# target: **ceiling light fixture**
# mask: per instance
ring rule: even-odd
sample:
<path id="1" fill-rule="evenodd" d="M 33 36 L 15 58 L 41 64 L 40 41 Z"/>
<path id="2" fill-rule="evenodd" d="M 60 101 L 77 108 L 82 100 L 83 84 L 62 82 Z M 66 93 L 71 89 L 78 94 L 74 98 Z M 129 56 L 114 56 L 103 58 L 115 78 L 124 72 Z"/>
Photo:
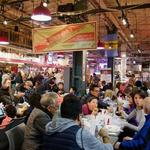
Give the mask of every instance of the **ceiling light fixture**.
<path id="1" fill-rule="evenodd" d="M 43 2 L 41 2 L 40 6 L 37 7 L 33 10 L 31 18 L 32 19 L 36 21 L 50 21 L 52 19 L 51 14 L 48 8 L 44 6 L 43 7 Z"/>
<path id="2" fill-rule="evenodd" d="M 138 52 L 141 53 L 141 51 L 138 47 Z"/>
<path id="3" fill-rule="evenodd" d="M 8 38 L 5 36 L 0 36 L 0 44 L 3 45 L 8 45 L 9 43 Z"/>
<path id="4" fill-rule="evenodd" d="M 121 52 L 121 56 L 122 58 L 126 58 L 126 52 Z"/>
<path id="5" fill-rule="evenodd" d="M 112 49 L 112 46 L 110 44 L 108 48 L 111 49 Z"/>
<path id="6" fill-rule="evenodd" d="M 130 35 L 130 38 L 134 38 L 134 34 L 132 32 Z"/>
<path id="7" fill-rule="evenodd" d="M 131 31 L 130 35 L 130 39 L 131 37 L 132 39 L 136 36 L 133 34 L 133 31 Z"/>
<path id="8" fill-rule="evenodd" d="M 46 7 L 49 5 L 45 2 L 43 2 L 43 6 Z"/>
<path id="9" fill-rule="evenodd" d="M 124 26 L 125 25 L 126 27 L 127 23 L 127 20 L 124 18 L 122 18 L 122 22 Z"/>
<path id="10" fill-rule="evenodd" d="M 136 61 L 134 59 L 133 64 L 136 64 Z"/>
<path id="11" fill-rule="evenodd" d="M 4 25 L 7 25 L 8 23 L 5 19 L 3 22 Z"/>

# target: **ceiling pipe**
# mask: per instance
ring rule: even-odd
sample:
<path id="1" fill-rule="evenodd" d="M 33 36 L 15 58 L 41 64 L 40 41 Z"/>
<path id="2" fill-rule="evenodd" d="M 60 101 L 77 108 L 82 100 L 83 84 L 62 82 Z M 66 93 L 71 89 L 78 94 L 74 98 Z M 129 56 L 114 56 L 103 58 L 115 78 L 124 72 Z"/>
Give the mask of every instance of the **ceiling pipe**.
<path id="1" fill-rule="evenodd" d="M 7 8 L 7 11 L 3 13 L 3 16 L 7 19 L 15 23 L 17 23 L 18 20 L 18 24 L 19 24 L 26 27 L 30 29 L 33 28 L 27 23 L 23 23 L 19 21 L 19 18 L 21 18 L 21 16 L 25 16 L 28 17 L 28 14 L 24 13 L 26 12 L 20 11 L 10 6 L 5 7 Z M 14 17 L 16 18 L 11 18 Z M 10 17 L 11 16 L 13 17 Z"/>
<path id="2" fill-rule="evenodd" d="M 43 27 L 45 27 L 45 25 L 43 25 L 39 22 L 31 20 L 31 22 L 30 19 L 30 14 L 23 11 L 20 11 L 16 9 L 9 6 L 5 7 L 8 9 L 4 15 L 10 16 L 10 15 L 19 19 L 21 16 L 26 16 L 24 17 L 29 18 L 29 20 L 31 23 L 31 24 L 27 23 L 23 23 L 19 22 L 19 24 L 25 25 L 27 27 L 32 28 L 32 23 L 33 25 L 34 23 L 35 27 L 40 27 L 38 26 Z M 59 23 L 60 24 L 65 24 L 63 22 L 57 19 L 57 23 L 58 21 Z M 56 19 L 57 18 L 54 18 L 52 24 L 55 25 L 56 25 L 55 21 Z M 11 18 L 13 20 L 16 22 L 16 20 Z"/>
<path id="3" fill-rule="evenodd" d="M 17 23 L 17 21 L 18 20 L 13 19 L 9 17 L 6 16 L 8 15 L 3 15 L 3 17 L 4 17 L 8 20 L 13 21 L 11 22 Z M 28 25 L 20 22 L 19 22 L 18 23 L 19 24 L 29 29 L 33 28 Z"/>
<path id="4" fill-rule="evenodd" d="M 123 10 L 121 5 L 119 1 L 117 0 L 116 1 L 116 2 L 120 11 L 121 11 L 123 17 L 126 17 Z"/>
<path id="5" fill-rule="evenodd" d="M 124 6 L 123 4 L 121 7 L 124 11 L 124 9 L 130 10 L 139 9 L 143 9 L 150 8 L 150 3 L 144 3 L 146 4 L 141 4 L 127 5 Z M 118 6 L 116 7 L 108 7 L 111 9 L 120 9 L 120 7 Z"/>

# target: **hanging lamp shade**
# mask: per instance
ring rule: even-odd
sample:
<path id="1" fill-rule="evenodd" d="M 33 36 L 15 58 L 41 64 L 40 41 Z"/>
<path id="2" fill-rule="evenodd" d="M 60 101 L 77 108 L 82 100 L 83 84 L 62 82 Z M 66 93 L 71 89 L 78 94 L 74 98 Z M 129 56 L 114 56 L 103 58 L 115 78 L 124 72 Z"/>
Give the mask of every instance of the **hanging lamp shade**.
<path id="1" fill-rule="evenodd" d="M 40 6 L 36 7 L 33 11 L 32 14 L 31 19 L 38 21 L 50 21 L 52 19 L 51 14 L 48 8 L 43 6 L 43 3 L 41 3 Z"/>
<path id="2" fill-rule="evenodd" d="M 5 36 L 0 36 L 0 44 L 3 45 L 8 45 L 9 43 L 8 38 Z"/>
<path id="3" fill-rule="evenodd" d="M 97 49 L 101 50 L 104 49 L 104 43 L 103 43 L 99 40 L 97 44 Z"/>

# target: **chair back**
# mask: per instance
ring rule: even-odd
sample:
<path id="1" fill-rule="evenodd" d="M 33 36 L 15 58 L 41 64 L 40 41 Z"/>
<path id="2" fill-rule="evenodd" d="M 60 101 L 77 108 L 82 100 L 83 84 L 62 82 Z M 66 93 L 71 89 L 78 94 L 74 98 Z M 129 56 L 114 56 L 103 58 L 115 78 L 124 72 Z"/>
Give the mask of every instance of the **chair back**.
<path id="1" fill-rule="evenodd" d="M 24 133 L 25 125 L 26 124 L 22 123 L 18 125 L 13 128 L 6 131 L 6 133 L 9 143 L 9 150 L 21 150 L 22 145 L 24 140 Z"/>
<path id="2" fill-rule="evenodd" d="M 22 118 L 17 118 L 12 120 L 6 127 L 5 129 L 6 131 L 12 128 L 13 128 L 18 125 L 24 122 L 25 121 L 25 117 L 20 117 Z"/>

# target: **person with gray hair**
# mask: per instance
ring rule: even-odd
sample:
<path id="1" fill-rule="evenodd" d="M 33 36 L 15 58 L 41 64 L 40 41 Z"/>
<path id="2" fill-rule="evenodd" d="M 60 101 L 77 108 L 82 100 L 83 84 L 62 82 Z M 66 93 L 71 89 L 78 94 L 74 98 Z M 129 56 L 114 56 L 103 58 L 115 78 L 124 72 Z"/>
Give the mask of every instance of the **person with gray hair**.
<path id="1" fill-rule="evenodd" d="M 45 130 L 45 127 L 47 123 L 51 121 L 53 116 L 57 111 L 58 108 L 57 103 L 58 96 L 57 93 L 51 92 L 50 92 L 42 95 L 40 102 L 41 106 L 37 108 L 37 107 L 34 108 L 31 113 L 28 119 L 25 130 L 24 138 L 24 142 L 22 148 L 22 150 L 34 150 L 41 146 L 42 144 L 42 138 L 44 134 Z"/>
<path id="2" fill-rule="evenodd" d="M 48 92 L 44 94 L 43 94 L 41 98 L 41 101 L 40 102 L 42 107 L 47 110 L 47 112 L 50 116 L 54 116 L 54 115 L 57 111 L 59 106 L 58 105 L 56 100 L 58 99 L 58 94 L 54 92 Z"/>
<path id="3" fill-rule="evenodd" d="M 11 79 L 9 75 L 8 74 L 4 74 L 2 77 L 1 87 L 0 90 L 0 103 L 4 103 L 2 104 L 5 105 L 13 104 L 14 99 L 11 88 Z"/>

